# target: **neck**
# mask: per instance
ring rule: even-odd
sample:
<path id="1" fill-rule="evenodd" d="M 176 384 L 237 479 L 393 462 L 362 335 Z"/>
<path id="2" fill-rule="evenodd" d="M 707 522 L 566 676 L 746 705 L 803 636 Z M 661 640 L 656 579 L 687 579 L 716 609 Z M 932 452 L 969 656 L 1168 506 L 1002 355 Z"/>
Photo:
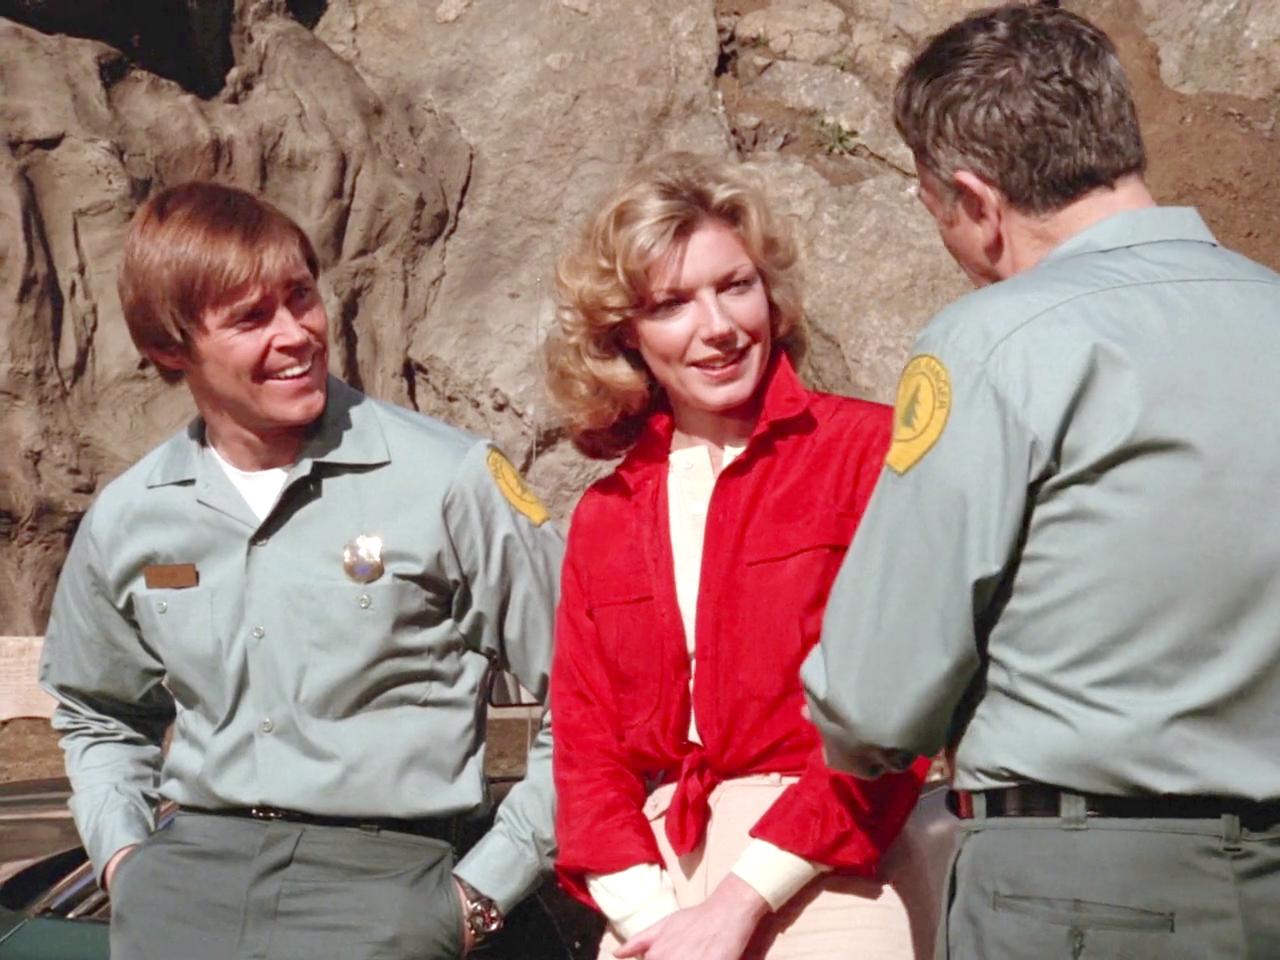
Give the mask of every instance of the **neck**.
<path id="1" fill-rule="evenodd" d="M 297 460 L 304 441 L 304 432 L 300 430 L 280 431 L 264 435 L 246 430 L 233 423 L 216 423 L 206 418 L 206 440 L 224 460 L 240 470 L 255 471 L 292 466 Z"/>
<path id="2" fill-rule="evenodd" d="M 1057 210 L 1044 214 L 1027 214 L 1011 209 L 1006 210 L 1004 228 L 1005 263 L 1000 266 L 1001 279 L 1026 271 L 1035 266 L 1056 247 L 1103 220 L 1122 212 L 1156 206 L 1141 174 L 1132 174 L 1119 179 L 1113 188 L 1098 188 Z"/>
<path id="3" fill-rule="evenodd" d="M 759 413 L 757 405 L 753 404 L 750 410 L 726 413 L 710 413 L 702 411 L 675 411 L 675 428 L 672 440 L 672 448 L 678 448 L 702 445 L 711 448 L 713 460 L 718 459 L 718 454 L 727 446 L 744 446 L 754 429 Z"/>

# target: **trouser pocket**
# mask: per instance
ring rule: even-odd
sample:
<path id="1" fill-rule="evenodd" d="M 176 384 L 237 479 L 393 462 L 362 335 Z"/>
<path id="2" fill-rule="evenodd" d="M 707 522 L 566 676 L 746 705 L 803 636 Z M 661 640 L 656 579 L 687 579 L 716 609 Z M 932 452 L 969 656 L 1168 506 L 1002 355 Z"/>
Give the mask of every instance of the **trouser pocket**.
<path id="1" fill-rule="evenodd" d="M 370 869 L 367 847 L 362 849 L 363 869 L 350 870 L 351 863 L 335 860 L 330 871 L 318 871 L 314 860 L 307 862 L 305 870 L 287 871 L 281 882 L 267 960 L 314 960 L 321 957 L 358 960 L 452 960 L 462 955 L 462 920 L 459 900 L 452 876 L 453 855 L 443 843 L 435 848 L 411 842 L 401 854 L 390 856 L 384 868 Z"/>
<path id="2" fill-rule="evenodd" d="M 1026 896 L 994 893 L 992 906 L 995 910 L 1024 915 L 1047 923 L 1096 929 L 1173 932 L 1174 928 L 1174 914 L 1119 905 L 1081 900 Z"/>

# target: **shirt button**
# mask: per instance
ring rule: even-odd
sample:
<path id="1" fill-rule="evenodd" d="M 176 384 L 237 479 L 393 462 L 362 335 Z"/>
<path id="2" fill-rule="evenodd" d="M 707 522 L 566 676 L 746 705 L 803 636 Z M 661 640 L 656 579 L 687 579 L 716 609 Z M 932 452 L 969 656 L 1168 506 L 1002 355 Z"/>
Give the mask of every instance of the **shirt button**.
<path id="1" fill-rule="evenodd" d="M 263 719 L 261 723 L 261 730 L 265 733 L 271 733 L 274 728 L 273 721 L 269 717 Z"/>
<path id="2" fill-rule="evenodd" d="M 263 627 L 259 626 L 256 626 L 252 629 L 251 634 L 254 639 L 262 639 L 265 635 L 265 631 Z"/>
<path id="3" fill-rule="evenodd" d="M 156 603 L 155 608 L 159 614 L 164 614 L 167 610 L 167 602 L 162 600 Z"/>
<path id="4" fill-rule="evenodd" d="M 362 594 L 359 598 L 358 603 L 361 609 L 368 609 L 372 603 L 370 596 L 366 594 Z"/>
<path id="5" fill-rule="evenodd" d="M 257 535 L 252 538 L 251 543 L 253 546 L 258 547 L 264 546 L 267 542 L 267 536 L 263 535 Z"/>

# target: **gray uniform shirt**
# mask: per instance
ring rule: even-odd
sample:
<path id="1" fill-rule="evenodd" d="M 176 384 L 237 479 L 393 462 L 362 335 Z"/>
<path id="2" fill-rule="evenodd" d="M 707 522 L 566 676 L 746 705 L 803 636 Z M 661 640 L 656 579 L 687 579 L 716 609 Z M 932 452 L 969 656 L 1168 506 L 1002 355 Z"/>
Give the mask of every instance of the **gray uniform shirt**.
<path id="1" fill-rule="evenodd" d="M 42 684 L 59 700 L 53 724 L 63 732 L 75 820 L 99 871 L 113 851 L 147 837 L 158 797 L 202 808 L 266 805 L 328 815 L 410 818 L 467 815 L 485 807 L 483 708 L 484 679 L 492 660 L 509 667 L 539 699 L 546 691 L 562 546 L 560 534 L 531 508 L 518 509 L 521 484 L 489 444 L 437 421 L 375 401 L 332 379 L 326 409 L 270 516 L 260 523 L 202 444 L 200 422 L 163 444 L 106 487 L 82 522 L 59 580 L 41 666 Z M 554 850 L 549 719 L 530 752 L 527 776 L 502 805 L 494 827 L 459 865 L 458 874 L 508 908 L 535 884 Z M 383 573 L 368 583 L 357 582 L 344 572 L 343 547 L 359 535 L 381 536 Z M 194 564 L 199 583 L 181 588 L 154 584 L 179 564 Z M 171 746 L 162 766 L 160 740 L 176 713 Z"/>
<path id="2" fill-rule="evenodd" d="M 803 668 L 811 703 L 834 766 L 872 745 L 926 754 L 957 740 L 955 784 L 983 790 L 1030 779 L 1105 794 L 1168 793 L 1280 798 L 1280 514 L 1272 500 L 1280 486 L 1280 420 L 1275 369 L 1280 356 L 1280 276 L 1219 246 L 1193 209 L 1154 208 L 1113 215 L 1062 244 L 1034 269 L 966 296 L 934 319 L 919 337 L 898 395 L 894 449 L 833 589 L 820 644 Z"/>

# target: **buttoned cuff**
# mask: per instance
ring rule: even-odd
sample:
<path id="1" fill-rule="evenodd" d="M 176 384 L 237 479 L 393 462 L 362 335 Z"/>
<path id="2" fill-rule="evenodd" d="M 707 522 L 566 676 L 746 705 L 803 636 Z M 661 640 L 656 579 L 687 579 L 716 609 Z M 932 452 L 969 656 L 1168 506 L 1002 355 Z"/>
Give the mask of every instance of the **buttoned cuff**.
<path id="1" fill-rule="evenodd" d="M 536 887 L 542 877 L 543 866 L 523 848 L 510 841 L 498 828 L 490 830 L 456 866 L 454 873 L 496 904 L 506 915 Z"/>
<path id="2" fill-rule="evenodd" d="M 653 924 L 679 910 L 670 878 L 666 871 L 657 864 L 645 863 L 607 874 L 590 874 L 584 877 L 588 891 L 609 922 L 616 936 L 624 942 Z"/>
<path id="3" fill-rule="evenodd" d="M 772 911 L 776 911 L 809 882 L 830 868 L 808 860 L 759 838 L 751 840 L 734 865 L 732 872 L 749 885 L 767 901 Z"/>

